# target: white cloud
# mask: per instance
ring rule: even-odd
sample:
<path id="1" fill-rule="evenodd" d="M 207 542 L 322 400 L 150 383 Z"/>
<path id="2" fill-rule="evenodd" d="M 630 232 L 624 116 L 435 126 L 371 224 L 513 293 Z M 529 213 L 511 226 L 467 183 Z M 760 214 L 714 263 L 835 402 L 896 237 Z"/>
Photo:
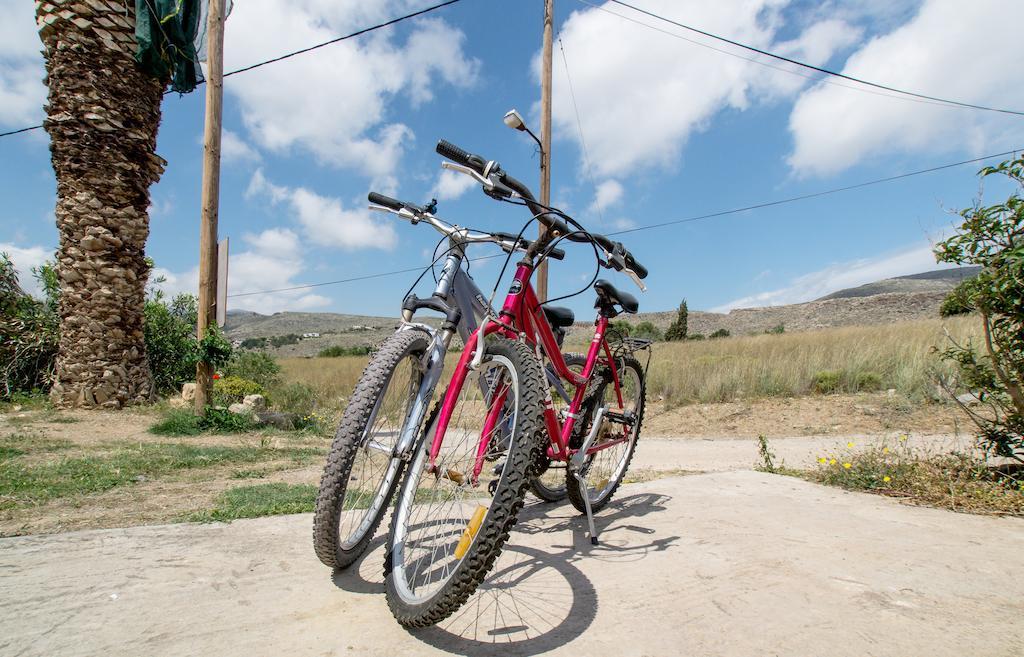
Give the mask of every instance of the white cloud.
<path id="1" fill-rule="evenodd" d="M 0 12 L 5 17 L 0 23 L 0 125 L 12 128 L 19 128 L 40 123 L 43 117 L 43 108 L 46 98 L 46 88 L 42 81 L 44 74 L 43 59 L 40 53 L 42 46 L 36 31 L 34 3 L 17 0 L 0 1 Z"/>
<path id="2" fill-rule="evenodd" d="M 674 165 L 691 133 L 706 128 L 713 115 L 726 108 L 744 110 L 754 102 L 771 102 L 796 92 L 808 79 L 775 71 L 739 58 L 727 56 L 650 29 L 593 7 L 574 12 L 562 27 L 561 34 L 592 165 L 598 176 L 621 176 L 637 168 Z M 708 2 L 701 0 L 648 0 L 643 8 L 759 47 L 774 48 L 773 39 L 782 22 L 779 12 L 788 0 L 743 0 Z M 807 26 L 794 40 L 783 44 L 790 52 L 824 63 L 839 49 L 848 46 L 857 36 L 858 30 L 835 18 Z M 578 140 L 576 117 L 566 81 L 565 68 L 559 60 L 554 67 L 553 119 L 557 132 Z M 602 8 L 663 29 L 693 36 L 617 5 L 605 3 Z"/>
<path id="3" fill-rule="evenodd" d="M 861 285 L 883 279 L 940 269 L 949 266 L 936 264 L 932 243 L 916 245 L 895 253 L 870 259 L 860 259 L 832 265 L 823 269 L 794 278 L 789 284 L 781 288 L 740 298 L 711 309 L 712 312 L 727 312 L 733 309 L 781 305 L 804 302 L 819 298 L 838 290 Z M 762 278 L 765 272 L 761 272 L 755 280 Z"/>
<path id="4" fill-rule="evenodd" d="M 373 248 L 390 249 L 396 244 L 397 236 L 391 224 L 377 222 L 370 216 L 370 211 L 364 208 L 346 209 L 340 199 L 320 195 L 303 187 L 291 188 L 277 185 L 267 180 L 261 170 L 256 170 L 245 193 L 248 198 L 265 195 L 274 203 L 287 203 L 296 221 L 302 226 L 304 235 L 318 246 L 328 246 L 346 249 Z"/>
<path id="5" fill-rule="evenodd" d="M 7 254 L 14 266 L 17 273 L 20 286 L 26 292 L 38 298 L 43 294 L 41 285 L 36 281 L 31 271 L 33 267 L 38 267 L 48 260 L 54 260 L 54 251 L 40 246 L 20 247 L 10 243 L 0 243 L 0 252 Z"/>
<path id="6" fill-rule="evenodd" d="M 848 59 L 842 73 L 890 86 L 982 105 L 1020 109 L 1024 106 L 1024 87 L 1021 83 L 1020 25 L 1024 23 L 1024 3 L 995 0 L 978 0 L 967 5 L 957 0 L 926 0 L 914 18 L 888 34 L 872 39 Z M 795 146 L 788 162 L 799 175 L 831 175 L 870 158 L 903 153 L 981 152 L 988 149 L 1015 146 L 1024 138 L 1024 126 L 1019 117 L 893 99 L 822 83 L 802 94 L 789 117 Z"/>
<path id="7" fill-rule="evenodd" d="M 596 191 L 594 200 L 590 207 L 590 211 L 599 213 L 618 203 L 621 199 L 624 193 L 624 189 L 621 184 L 614 180 L 607 180 L 598 185 Z"/>
<path id="8" fill-rule="evenodd" d="M 436 184 L 433 190 L 439 200 L 453 200 L 460 197 L 472 188 L 479 185 L 474 179 L 464 174 L 445 169 L 441 171 Z"/>
<path id="9" fill-rule="evenodd" d="M 254 149 L 241 137 L 236 133 L 225 129 L 222 133 L 221 153 L 223 162 L 227 164 L 239 164 L 260 161 L 260 154 Z"/>
<path id="10" fill-rule="evenodd" d="M 414 136 L 407 126 L 388 118 L 387 101 L 401 96 L 416 105 L 430 100 L 439 81 L 460 88 L 474 83 L 480 64 L 463 53 L 464 34 L 441 20 L 431 18 L 415 20 L 404 43 L 396 43 L 392 29 L 333 44 L 229 79 L 224 88 L 239 101 L 244 123 L 253 139 L 263 148 L 279 153 L 297 148 L 312 154 L 324 164 L 355 169 L 372 177 L 389 175 L 395 168 L 404 146 Z M 358 3 L 329 0 L 252 0 L 236 4 L 226 25 L 225 68 L 229 70 L 330 39 L 405 12 L 412 3 L 405 0 L 380 0 Z"/>
<path id="11" fill-rule="evenodd" d="M 255 234 L 245 234 L 242 239 L 245 249 L 236 254 L 232 253 L 229 259 L 228 295 L 244 294 L 248 296 L 229 296 L 227 308 L 251 310 L 266 314 L 287 310 L 304 310 L 322 307 L 331 304 L 331 299 L 304 289 L 262 294 L 248 294 L 265 290 L 293 287 L 303 284 L 296 278 L 304 271 L 306 259 L 298 236 L 290 229 L 274 228 Z M 198 289 L 198 267 L 182 272 L 174 272 L 161 268 L 154 268 L 152 278 L 162 277 L 166 280 L 157 286 L 169 294 L 186 293 L 196 294 Z"/>

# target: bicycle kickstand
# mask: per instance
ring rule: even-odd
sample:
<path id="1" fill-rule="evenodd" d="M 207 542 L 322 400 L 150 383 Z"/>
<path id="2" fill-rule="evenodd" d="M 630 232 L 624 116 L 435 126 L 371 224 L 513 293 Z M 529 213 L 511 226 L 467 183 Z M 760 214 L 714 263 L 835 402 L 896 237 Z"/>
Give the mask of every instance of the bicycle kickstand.
<path id="1" fill-rule="evenodd" d="M 583 497 L 590 537 L 590 541 L 592 545 L 598 545 L 598 536 L 596 530 L 591 507 L 588 488 L 585 480 L 581 472 L 575 470 L 574 476 L 577 480 L 581 495 Z"/>
<path id="2" fill-rule="evenodd" d="M 570 466 L 580 489 L 580 493 L 584 501 L 585 512 L 587 517 L 591 544 L 598 545 L 598 535 L 595 526 L 588 487 L 584 478 L 584 464 L 587 452 L 600 432 L 607 409 L 606 407 L 601 407 L 596 412 L 590 432 L 578 451 L 573 456 L 570 461 Z"/>

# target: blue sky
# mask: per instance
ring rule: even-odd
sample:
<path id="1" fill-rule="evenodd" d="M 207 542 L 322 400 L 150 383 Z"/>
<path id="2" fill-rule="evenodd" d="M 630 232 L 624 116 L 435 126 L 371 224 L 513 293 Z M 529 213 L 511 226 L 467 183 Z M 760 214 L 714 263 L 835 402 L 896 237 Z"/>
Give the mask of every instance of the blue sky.
<path id="1" fill-rule="evenodd" d="M 433 144 L 442 137 L 501 162 L 515 176 L 536 185 L 537 160 L 530 139 L 503 126 L 502 115 L 515 106 L 538 128 L 541 0 L 466 0 L 433 14 L 226 80 L 220 233 L 232 239 L 230 293 L 246 293 L 378 273 L 427 263 L 437 234 L 364 209 L 366 191 L 376 190 L 417 202 L 439 197 L 439 216 L 482 229 L 519 230 L 523 210 L 494 202 L 455 178 L 443 178 Z M 554 79 L 553 201 L 595 231 L 610 232 L 838 187 L 1024 146 L 1024 118 L 919 103 L 841 86 L 739 58 L 748 54 L 610 4 L 556 0 Z M 627 234 L 620 237 L 651 271 L 642 310 L 670 310 L 685 296 L 692 308 L 717 309 L 804 301 L 843 287 L 934 268 L 929 245 L 951 229 L 951 210 L 969 205 L 980 192 L 974 164 L 889 184 L 718 218 Z M 1024 60 L 1016 31 L 1024 21 L 1024 3 L 958 0 L 809 2 L 770 0 L 723 2 L 636 0 L 638 6 L 734 39 L 891 86 L 983 105 L 1024 109 Z M 165 98 L 158 151 L 170 164 L 152 193 L 150 253 L 171 292 L 195 290 L 204 99 L 202 88 L 189 96 Z M 328 1 L 239 0 L 227 24 L 226 67 L 229 71 L 430 5 L 426 0 Z M 52 216 L 56 190 L 44 132 L 0 138 L 0 244 L 23 270 L 47 257 L 58 240 Z M 0 29 L 0 131 L 38 123 L 43 115 L 42 63 L 30 2 L 1 0 L 6 19 Z M 404 274 L 362 282 L 232 298 L 228 307 L 263 311 L 300 310 L 396 315 L 402 294 L 416 276 Z M 552 294 L 570 293 L 590 279 L 592 255 L 578 247 L 552 269 Z M 497 259 L 472 264 L 481 288 L 490 289 L 501 265 Z M 582 317 L 592 312 L 589 292 L 568 302 Z M 579 124 L 566 81 L 567 65 L 578 107 Z M 989 199 L 1007 191 L 998 186 L 984 190 Z M 627 278 L 605 275 L 630 290 Z"/>

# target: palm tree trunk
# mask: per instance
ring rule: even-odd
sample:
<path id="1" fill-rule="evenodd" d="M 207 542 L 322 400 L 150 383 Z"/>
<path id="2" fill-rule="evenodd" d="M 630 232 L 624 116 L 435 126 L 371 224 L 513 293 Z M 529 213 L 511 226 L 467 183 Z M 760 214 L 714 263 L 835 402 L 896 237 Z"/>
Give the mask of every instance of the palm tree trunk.
<path id="1" fill-rule="evenodd" d="M 145 287 L 150 267 L 145 257 L 150 186 L 159 179 L 166 162 L 154 153 L 164 83 L 142 72 L 135 63 L 135 12 L 132 0 L 39 0 L 35 6 L 45 55 L 49 98 L 45 126 L 51 140 L 52 163 L 57 179 L 56 220 L 60 235 L 57 268 L 61 285 L 59 349 L 51 400 L 59 406 L 116 408 L 150 400 L 154 391 L 143 339 Z"/>

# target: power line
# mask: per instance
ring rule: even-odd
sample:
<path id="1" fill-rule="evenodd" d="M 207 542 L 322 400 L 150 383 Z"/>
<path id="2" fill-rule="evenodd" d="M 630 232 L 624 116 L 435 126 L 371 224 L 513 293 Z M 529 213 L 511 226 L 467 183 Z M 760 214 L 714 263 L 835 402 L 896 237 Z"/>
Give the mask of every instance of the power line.
<path id="1" fill-rule="evenodd" d="M 245 292 L 234 295 L 227 295 L 228 299 L 235 297 L 251 297 L 255 295 L 270 295 L 281 292 L 291 292 L 294 290 L 307 290 L 310 288 L 321 288 L 325 286 L 336 286 L 341 283 L 346 282 L 354 282 L 358 280 L 368 280 L 372 278 L 383 278 L 386 276 L 393 276 L 402 273 L 410 273 L 414 271 L 420 271 L 432 265 L 424 265 L 421 267 L 411 267 L 408 269 L 397 269 L 374 274 L 368 274 L 364 276 L 355 276 L 351 278 L 340 278 L 337 280 L 327 280 L 323 282 L 314 282 L 310 283 L 305 286 L 295 286 L 291 288 L 281 288 L 274 290 L 260 290 L 256 292 Z M 478 262 L 482 260 L 489 260 L 493 258 L 498 258 L 505 255 L 500 253 L 492 256 L 483 256 L 479 258 L 468 258 L 468 262 Z"/>
<path id="2" fill-rule="evenodd" d="M 598 191 L 590 161 L 589 155 L 584 136 L 582 124 L 571 78 L 564 48 L 560 35 L 558 41 L 559 46 L 562 57 L 571 98 L 575 113 L 587 173 L 596 195 Z M 595 205 L 600 219 L 603 224 L 603 212 L 600 204 L 596 203 L 597 199 L 595 197 Z"/>
<path id="3" fill-rule="evenodd" d="M 459 2 L 461 0 L 449 0 L 431 6 L 345 35 L 311 46 L 225 73 L 223 77 L 227 77 L 246 72 L 269 64 L 274 63 L 330 45 L 366 34 L 425 14 Z M 0 133 L 0 138 L 43 128 L 42 124 Z M 169 95 L 172 91 L 167 91 L 164 95 Z"/>
<path id="4" fill-rule="evenodd" d="M 905 90 L 869 81 L 810 64 L 749 45 L 696 28 L 651 12 L 619 0 L 609 0 L 614 3 L 650 17 L 707 37 L 768 57 L 810 70 L 863 85 L 919 99 L 967 108 L 1021 116 L 1024 116 L 1024 111 L 1011 110 L 980 105 L 937 97 Z M 590 2 L 579 0 L 581 3 L 593 6 Z M 626 17 L 610 12 L 623 18 Z"/>
<path id="5" fill-rule="evenodd" d="M 1019 148 L 1011 150 L 947 164 L 827 190 L 791 197 L 716 212 L 693 216 L 681 219 L 645 225 L 606 234 L 614 236 L 714 218 L 820 197 L 885 183 L 1005 156 L 1014 155 L 1024 149 Z M 297 290 L 384 277 L 423 270 L 425 266 L 411 268 L 319 283 L 230 295 L 229 297 L 247 296 Z M 499 257 L 504 254 L 498 254 L 471 259 L 472 262 Z"/>
<path id="6" fill-rule="evenodd" d="M 823 191 L 776 200 L 728 210 L 632 228 L 608 234 L 617 235 L 690 222 L 727 215 L 804 200 L 820 197 L 911 177 L 995 158 L 1010 155 L 1014 155 L 1023 149 L 1016 149 L 1009 151 L 988 155 L 958 162 L 855 184 Z"/>
<path id="7" fill-rule="evenodd" d="M 582 4 L 589 6 L 597 10 L 646 28 L 691 44 L 703 48 L 760 66 L 809 80 L 873 95 L 905 101 L 951 108 L 957 107 L 944 103 L 929 101 L 902 95 L 874 90 L 859 86 L 844 83 L 824 77 L 772 64 L 761 59 L 745 56 L 695 39 L 691 39 L 679 34 L 613 11 L 585 0 L 577 0 Z"/>

